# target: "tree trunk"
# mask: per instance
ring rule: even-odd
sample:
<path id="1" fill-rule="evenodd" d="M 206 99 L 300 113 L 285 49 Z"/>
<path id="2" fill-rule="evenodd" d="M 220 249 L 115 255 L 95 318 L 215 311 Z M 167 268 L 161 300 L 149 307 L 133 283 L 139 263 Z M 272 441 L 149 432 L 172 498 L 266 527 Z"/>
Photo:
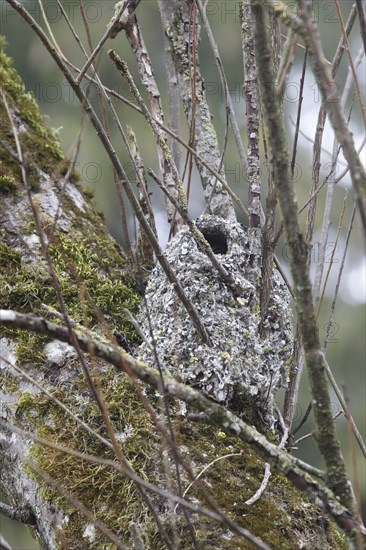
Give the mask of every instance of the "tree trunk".
<path id="1" fill-rule="evenodd" d="M 0 447 L 1 486 L 14 507 L 19 510 L 44 549 L 119 548 L 251 548 L 257 544 L 254 539 L 248 541 L 235 526 L 245 529 L 273 548 L 336 549 L 348 546 L 332 521 L 282 475 L 274 470 L 267 488 L 257 502 L 250 506 L 245 503 L 260 487 L 264 474 L 264 461 L 249 445 L 213 426 L 191 421 L 181 401 L 167 403 L 150 388 L 119 372 L 92 352 L 86 353 L 46 335 L 4 326 L 1 330 L 1 418 Z M 45 317 L 64 325 L 63 313 L 67 312 L 71 328 L 93 329 L 101 338 L 115 341 L 130 353 L 148 359 L 147 344 L 141 345 L 140 337 L 124 310 L 137 314 L 146 275 L 134 270 L 125 255 L 110 236 L 75 173 L 67 174 L 69 164 L 51 131 L 45 126 L 35 101 L 25 90 L 9 59 L 2 53 L 0 59 L 4 95 L 0 104 L 1 146 L 0 205 L 1 227 L 0 263 L 1 308 Z M 258 402 L 241 397 L 239 416 L 269 432 L 270 428 Z M 116 458 L 108 418 L 123 455 L 125 476 L 107 464 L 92 462 L 87 456 L 112 461 Z M 142 487 L 127 475 L 131 472 L 163 490 L 159 494 Z M 6 423 L 49 441 L 49 447 L 8 429 Z M 186 498 L 193 506 L 187 510 L 167 498 L 167 492 Z M 27 169 L 27 182 L 22 175 L 15 135 L 19 137 L 20 146 Z M 225 387 L 223 400 L 215 386 L 212 397 L 230 407 L 229 389 Z M 192 473 L 200 474 L 201 487 L 190 487 Z M 180 457 L 191 467 L 176 466 L 178 448 Z M 280 442 L 273 421 L 270 438 Z M 64 452 L 65 447 L 85 455 L 73 456 Z M 166 439 L 166 429 L 174 441 L 173 447 Z M 183 331 L 179 336 L 179 345 L 184 348 Z M 201 355 L 195 358 L 204 363 L 208 356 Z M 174 369 L 182 357 L 172 359 Z M 72 415 L 76 415 L 87 427 L 81 425 Z M 153 326 L 159 326 L 159 320 L 152 319 Z M 189 384 L 189 376 L 181 375 Z"/>

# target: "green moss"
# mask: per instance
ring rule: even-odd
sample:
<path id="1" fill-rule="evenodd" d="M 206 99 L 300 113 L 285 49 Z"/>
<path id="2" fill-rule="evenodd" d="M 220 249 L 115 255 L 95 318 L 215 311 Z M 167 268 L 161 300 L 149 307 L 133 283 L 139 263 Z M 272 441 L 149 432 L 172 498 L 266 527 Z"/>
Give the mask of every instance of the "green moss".
<path id="1" fill-rule="evenodd" d="M 88 187 L 83 189 L 83 193 L 86 198 L 90 200 L 94 199 L 95 195 L 95 191 L 92 189 Z"/>
<path id="2" fill-rule="evenodd" d="M 47 336 L 39 334 L 19 330 L 16 334 L 16 339 L 17 343 L 16 352 L 17 359 L 21 365 L 30 362 L 41 366 L 45 364 L 44 346 L 49 340 Z"/>
<path id="3" fill-rule="evenodd" d="M 95 327 L 104 315 L 111 320 L 112 327 L 124 333 L 125 338 L 131 343 L 138 341 L 134 328 L 126 319 L 124 308 L 136 313 L 140 298 L 135 289 L 133 273 L 125 275 L 126 267 L 123 263 L 121 255 L 109 237 L 102 234 L 96 235 L 92 233 L 87 236 L 75 233 L 72 238 L 64 234 L 60 234 L 55 244 L 50 247 L 52 257 L 58 272 L 62 274 L 62 288 L 64 298 L 69 307 L 70 315 L 77 321 L 86 324 L 90 327 Z"/>
<path id="4" fill-rule="evenodd" d="M 341 536 L 325 514 L 321 514 L 316 506 L 307 500 L 288 480 L 273 469 L 268 487 L 259 500 L 251 506 L 246 506 L 245 501 L 254 495 L 258 489 L 264 474 L 264 462 L 249 446 L 233 437 L 229 437 L 211 426 L 179 421 L 175 428 L 180 431 L 178 440 L 186 450 L 186 454 L 198 473 L 209 464 L 211 464 L 200 478 L 208 492 L 214 497 L 220 509 L 241 526 L 260 538 L 272 548 L 290 550 L 297 547 L 298 540 L 302 535 L 305 541 L 312 537 L 312 548 L 344 548 L 345 538 Z M 224 538 L 222 529 L 208 520 L 201 517 L 196 526 L 198 543 L 204 548 L 219 548 L 225 550 L 242 548 L 255 549 L 254 545 L 236 536 Z M 194 496 L 204 505 L 203 497 L 192 487 L 187 496 Z M 191 546 L 188 541 L 181 547 L 188 550 Z M 182 532 L 183 541 L 188 537 Z"/>
<path id="5" fill-rule="evenodd" d="M 272 470 L 270 483 L 258 502 L 249 507 L 245 503 L 257 490 L 263 477 L 264 461 L 244 443 L 212 427 L 183 420 L 172 413 L 176 440 L 186 460 L 192 465 L 197 474 L 207 467 L 200 477 L 206 491 L 214 497 L 220 509 L 241 526 L 268 543 L 271 548 L 290 550 L 297 547 L 298 539 L 312 540 L 312 548 L 347 549 L 346 540 L 316 506 L 308 501 L 286 478 Z M 34 445 L 31 454 L 32 458 L 65 490 L 69 491 L 120 537 L 127 546 L 131 545 L 129 526 L 132 520 L 141 528 L 147 549 L 159 550 L 165 548 L 148 509 L 135 485 L 126 477 L 108 467 L 63 454 L 55 450 Z M 167 481 L 161 458 L 163 446 L 157 431 L 141 403 L 135 387 L 126 375 L 116 373 L 113 368 L 107 368 L 95 382 L 101 392 L 124 455 L 138 475 L 165 488 L 174 485 L 174 468 Z M 76 423 L 47 397 L 24 393 L 19 400 L 16 413 L 23 423 L 27 420 L 38 427 L 37 434 L 57 444 L 103 458 L 116 460 L 113 452 Z M 73 380 L 72 389 L 58 386 L 52 389 L 53 394 L 80 417 L 94 430 L 109 439 L 101 414 L 91 395 L 84 378 L 80 376 Z M 253 545 L 234 535 L 230 535 L 225 527 L 202 516 L 191 514 L 190 518 L 196 534 L 199 548 L 242 549 L 254 549 Z M 58 548 L 78 548 L 86 545 L 83 534 L 88 522 L 80 513 L 75 511 L 69 502 L 46 487 L 43 491 L 44 498 L 55 503 L 63 509 L 69 518 L 58 535 Z M 192 546 L 180 509 L 175 517 L 181 550 L 189 550 Z M 112 545 L 97 531 L 95 540 L 87 542 L 89 549 L 114 549 Z M 202 507 L 207 505 L 200 492 L 191 486 L 186 497 Z M 167 515 L 162 517 L 169 536 L 173 532 Z M 183 491 L 187 488 L 191 480 L 183 473 Z M 167 503 L 159 497 L 160 507 L 167 508 Z M 150 494 L 157 505 L 156 495 Z"/>
<path id="6" fill-rule="evenodd" d="M 0 192 L 12 192 L 16 191 L 17 187 L 13 176 L 1 175 L 0 176 Z M 0 165 L 0 171 L 1 169 L 1 163 Z"/>
<path id="7" fill-rule="evenodd" d="M 65 455 L 53 449 L 45 448 L 34 445 L 31 454 L 32 458 L 65 490 L 69 491 L 93 512 L 123 539 L 128 540 L 131 518 L 145 526 L 150 525 L 150 529 L 153 533 L 155 529 L 147 508 L 135 484 L 127 478 L 109 467 Z M 153 458 L 160 443 L 149 417 L 141 406 L 135 387 L 126 375 L 116 373 L 111 367 L 97 382 L 109 411 L 110 418 L 124 455 L 138 475 L 156 483 L 156 464 Z M 57 406 L 47 398 L 39 396 L 35 399 L 34 394 L 23 394 L 17 405 L 17 417 L 39 426 L 37 434 L 52 441 L 58 445 L 71 447 L 76 450 L 107 459 L 115 459 L 114 452 L 77 424 Z M 92 428 L 109 440 L 101 414 L 95 402 L 90 396 L 84 377 L 80 376 L 74 382 L 72 393 L 61 387 L 53 390 L 54 395 L 81 417 Z M 61 496 L 53 493 L 51 489 L 44 488 L 43 497 L 59 505 L 68 516 L 68 522 L 58 535 L 58 548 L 74 548 L 75 541 L 83 542 L 83 533 L 88 521 Z M 112 548 L 98 532 L 95 541 L 88 543 L 89 549 Z M 77 404 L 75 400 L 75 391 L 79 396 Z"/>
<path id="8" fill-rule="evenodd" d="M 133 312 L 137 309 L 140 297 L 134 288 L 133 276 L 123 276 L 124 267 L 121 256 L 115 253 L 113 241 L 102 236 L 99 241 L 94 234 L 89 240 L 76 233 L 72 239 L 64 235 L 60 236 L 58 242 L 50 248 L 54 264 L 69 315 L 76 321 L 90 327 L 95 327 L 100 322 L 105 324 L 105 317 L 111 321 L 111 328 L 123 333 L 125 340 L 131 344 L 139 341 L 133 326 L 125 318 L 124 307 Z M 3 309 L 14 309 L 20 312 L 45 315 L 42 304 L 46 304 L 59 310 L 58 300 L 49 275 L 45 266 L 36 267 L 23 264 L 19 253 L 9 248 L 4 242 L 0 242 L 0 298 Z M 47 339 L 41 335 L 28 334 L 21 331 L 7 330 L 8 335 L 16 334 L 18 343 L 17 350 L 18 358 L 42 365 L 45 361 L 42 349 Z M 113 255 L 119 262 L 113 263 Z M 107 252 L 112 248 L 112 255 Z"/>
<path id="9" fill-rule="evenodd" d="M 1 379 L 1 385 L 2 391 L 6 392 L 6 393 L 11 395 L 16 393 L 19 387 L 18 381 L 16 380 L 11 372 L 7 371 L 6 372 L 2 372 Z"/>
<path id="10" fill-rule="evenodd" d="M 4 52 L 4 39 L 0 37 L 0 79 L 2 83 L 2 89 L 5 94 L 7 103 L 16 124 L 23 122 L 27 124 L 27 131 L 18 133 L 21 148 L 26 154 L 26 159 L 28 170 L 28 177 L 31 188 L 36 189 L 38 184 L 40 168 L 50 174 L 57 169 L 64 156 L 59 143 L 54 134 L 45 124 L 37 102 L 32 93 L 26 91 L 22 81 L 14 68 L 10 59 Z M 22 180 L 20 165 L 4 147 L 0 147 L 0 172 L 2 177 L 13 183 L 12 191 Z M 4 102 L 0 98 L 0 132 L 3 141 L 11 151 L 17 154 L 13 131 Z"/>

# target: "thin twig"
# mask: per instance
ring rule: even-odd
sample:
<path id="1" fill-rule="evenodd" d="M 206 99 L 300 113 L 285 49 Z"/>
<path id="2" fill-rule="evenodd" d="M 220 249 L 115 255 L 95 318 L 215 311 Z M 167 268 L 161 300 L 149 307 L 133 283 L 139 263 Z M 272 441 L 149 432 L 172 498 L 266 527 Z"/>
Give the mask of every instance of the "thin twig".
<path id="1" fill-rule="evenodd" d="M 361 35 L 363 43 L 365 54 L 366 56 L 366 17 L 364 5 L 363 0 L 356 0 L 357 11 L 360 24 Z"/>
<path id="2" fill-rule="evenodd" d="M 358 443 L 364 457 L 366 458 L 366 446 L 361 434 L 348 407 L 341 390 L 338 386 L 330 367 L 326 359 L 324 358 L 326 372 L 330 382 L 333 388 L 342 407 L 344 413 L 352 429 L 354 435 Z"/>
<path id="3" fill-rule="evenodd" d="M 189 491 L 194 485 L 196 480 L 197 480 L 212 466 L 216 463 L 222 460 L 225 460 L 232 457 L 237 456 L 242 456 L 242 451 L 238 453 L 232 453 L 220 456 L 215 459 L 209 463 L 203 468 L 200 471 L 197 475 L 195 480 L 191 482 L 185 490 L 183 494 L 183 497 L 185 497 Z M 174 511 L 176 511 L 178 505 L 177 504 Z"/>
<path id="4" fill-rule="evenodd" d="M 283 49 L 282 56 L 279 67 L 278 71 L 278 75 L 276 81 L 276 93 L 282 95 L 285 87 L 286 81 L 289 75 L 295 53 L 295 48 L 297 39 L 297 35 L 290 29 L 289 29 Z"/>
<path id="5" fill-rule="evenodd" d="M 310 402 L 307 408 L 303 417 L 297 427 L 292 431 L 292 435 L 295 435 L 302 427 L 306 422 L 309 416 L 312 409 L 312 402 Z"/>
<path id="6" fill-rule="evenodd" d="M 356 91 L 357 96 L 361 110 L 364 126 L 366 126 L 366 115 L 364 102 L 363 102 L 357 75 L 354 62 L 351 53 L 348 38 L 343 19 L 339 4 L 339 0 L 335 0 L 335 5 L 342 32 L 343 37 L 345 46 L 349 59 L 351 69 L 353 76 L 353 80 L 355 85 Z"/>
<path id="7" fill-rule="evenodd" d="M 326 328 L 326 332 L 323 344 L 324 351 L 326 351 L 329 340 L 329 336 L 330 332 L 333 322 L 333 317 L 335 309 L 337 299 L 345 262 L 347 252 L 353 225 L 356 209 L 356 205 L 354 204 L 348 230 L 347 233 L 346 240 L 339 271 L 331 307 L 330 310 L 329 317 Z"/>
<path id="8" fill-rule="evenodd" d="M 313 437 L 315 436 L 315 432 L 313 431 L 301 437 L 295 441 L 294 442 L 292 446 L 293 449 L 295 449 L 298 444 L 311 437 Z M 340 416 L 343 414 L 343 411 L 339 410 L 333 417 L 333 421 L 334 421 Z"/>
<path id="9" fill-rule="evenodd" d="M 253 504 L 259 500 L 268 485 L 271 473 L 271 468 L 269 463 L 265 463 L 265 471 L 263 479 L 261 484 L 259 488 L 253 496 L 244 503 L 248 506 Z M 287 441 L 289 434 L 289 430 L 285 423 L 281 413 L 278 407 L 276 405 L 276 411 L 279 418 L 280 423 L 282 430 L 282 435 L 281 440 L 277 448 L 282 451 Z"/>
<path id="10" fill-rule="evenodd" d="M 132 128 L 127 125 L 127 137 L 131 153 L 132 153 L 138 173 L 136 179 L 136 186 L 139 193 L 138 199 L 142 210 L 152 229 L 157 238 L 157 233 L 156 224 L 148 188 L 146 173 L 142 158 L 140 154 L 136 136 Z M 149 262 L 153 265 L 153 251 L 149 241 L 144 232 L 140 230 L 138 240 L 138 247 L 139 253 L 142 258 L 144 263 Z"/>
<path id="11" fill-rule="evenodd" d="M 347 166 L 335 180 L 335 183 L 338 184 L 344 177 L 349 171 L 349 166 Z M 365 145 L 366 141 L 366 135 L 365 135 L 361 142 L 360 146 L 358 150 L 358 151 L 359 156 L 362 150 Z"/>
<path id="12" fill-rule="evenodd" d="M 52 41 L 52 42 L 58 53 L 61 57 L 65 59 L 65 57 L 55 37 L 51 27 L 46 13 L 44 9 L 43 2 L 45 0 L 38 0 L 38 2 L 40 9 L 41 14 Z"/>
<path id="13" fill-rule="evenodd" d="M 164 33 L 164 38 L 166 66 L 168 93 L 169 122 L 169 126 L 175 134 L 180 134 L 180 100 L 178 80 L 173 60 L 173 52 L 170 44 L 165 34 Z M 181 152 L 179 144 L 175 139 L 171 138 L 170 143 L 174 162 L 180 174 L 181 167 Z"/>
<path id="14" fill-rule="evenodd" d="M 320 310 L 323 300 L 327 284 L 332 266 L 333 266 L 334 256 L 338 246 L 339 235 L 343 225 L 343 219 L 347 203 L 348 193 L 346 191 L 340 215 L 340 219 L 339 221 L 338 228 L 330 259 L 321 294 L 317 303 L 316 314 L 316 318 L 318 318 Z"/>
<path id="15" fill-rule="evenodd" d="M 105 43 L 108 39 L 110 35 L 110 31 L 121 18 L 130 0 L 125 0 L 122 2 L 114 16 L 110 22 L 106 31 L 82 68 L 78 76 L 75 81 L 75 85 L 79 85 L 84 77 L 87 71 L 92 64 Z"/>
<path id="16" fill-rule="evenodd" d="M 300 80 L 299 98 L 298 105 L 296 122 L 295 127 L 295 134 L 294 139 L 292 156 L 291 163 L 291 175 L 293 179 L 296 159 L 298 138 L 300 126 L 302 105 L 303 99 L 303 91 L 304 87 L 305 77 L 307 62 L 307 50 L 305 50 L 303 62 L 302 74 Z"/>
<path id="17" fill-rule="evenodd" d="M 314 147 L 314 139 L 309 136 L 300 128 L 298 129 L 299 135 L 300 135 L 306 140 Z M 323 146 L 321 146 L 321 152 L 326 154 L 331 157 L 333 156 L 333 152 L 330 151 Z M 296 127 L 296 123 L 292 117 L 293 116 L 289 115 L 289 119 L 294 128 Z M 342 160 L 339 161 L 342 165 L 347 166 L 347 163 Z"/>

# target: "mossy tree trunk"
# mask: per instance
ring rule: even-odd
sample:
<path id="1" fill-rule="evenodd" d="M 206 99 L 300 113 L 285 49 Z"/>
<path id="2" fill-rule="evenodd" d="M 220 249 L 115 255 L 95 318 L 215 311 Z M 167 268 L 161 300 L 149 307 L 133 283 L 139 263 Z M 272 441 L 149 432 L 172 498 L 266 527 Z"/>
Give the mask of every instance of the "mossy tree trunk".
<path id="1" fill-rule="evenodd" d="M 261 498 L 250 507 L 245 503 L 260 487 L 264 474 L 264 461 L 251 447 L 217 428 L 188 420 L 181 412 L 182 404 L 170 402 L 170 419 L 176 449 L 196 474 L 207 468 L 201 477 L 202 485 L 211 498 L 205 498 L 201 488 L 189 488 L 190 474 L 179 465 L 159 426 L 165 403 L 150 389 L 96 357 L 91 349 L 89 355 L 50 337 L 4 326 L 1 330 L 0 392 L 1 408 L 0 454 L 1 486 L 22 520 L 30 525 L 42 548 L 223 548 L 251 548 L 255 546 L 237 528 L 245 529 L 263 541 L 263 548 L 346 548 L 347 544 L 330 519 L 313 504 L 282 475 L 273 471 L 270 483 Z M 0 70 L 3 77 L 3 95 L 0 104 L 1 147 L 0 204 L 1 227 L 0 258 L 1 308 L 45 317 L 62 324 L 67 313 L 72 329 L 80 325 L 138 355 L 139 337 L 130 321 L 126 321 L 125 308 L 135 315 L 138 309 L 143 286 L 128 259 L 110 236 L 74 173 L 65 178 L 69 165 L 52 133 L 45 125 L 34 100 L 25 90 L 9 59 L 1 53 Z M 182 494 L 195 508 L 185 512 L 166 496 L 168 492 Z M 116 460 L 115 442 L 122 449 L 125 475 L 106 462 Z M 27 187 L 20 168 L 15 136 L 19 138 L 28 173 Z M 160 494 L 142 487 L 131 479 L 131 471 L 144 480 L 161 488 Z M 246 412 L 247 421 L 259 424 L 254 400 Z M 11 425 L 43 439 L 48 446 L 21 433 L 9 431 L 6 425 Z M 273 432 L 271 436 L 276 442 L 279 435 Z M 217 509 L 224 513 L 217 520 Z"/>

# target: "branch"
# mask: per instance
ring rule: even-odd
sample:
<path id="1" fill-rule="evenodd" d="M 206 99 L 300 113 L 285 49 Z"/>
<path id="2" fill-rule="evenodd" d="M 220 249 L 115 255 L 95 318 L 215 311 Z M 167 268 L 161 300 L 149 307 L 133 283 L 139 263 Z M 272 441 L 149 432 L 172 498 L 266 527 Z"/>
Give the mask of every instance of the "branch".
<path id="1" fill-rule="evenodd" d="M 189 56 L 191 45 L 190 1 L 173 0 L 174 10 L 166 9 L 164 0 L 159 0 L 159 7 L 166 33 L 172 49 L 174 61 L 179 80 L 181 97 L 188 124 L 192 122 L 192 108 L 193 102 L 191 80 L 191 67 Z M 196 94 L 195 141 L 194 148 L 202 157 L 208 165 L 217 170 L 220 166 L 220 155 L 216 132 L 211 119 L 211 115 L 207 101 L 204 85 L 197 57 L 196 68 L 196 81 L 195 86 Z M 235 220 L 235 211 L 227 191 L 204 165 L 199 163 L 198 168 L 207 203 L 210 201 L 210 213 L 229 219 Z M 224 172 L 221 168 L 220 173 L 221 178 L 225 180 Z M 197 25 L 197 35 L 200 33 Z"/>
<path id="2" fill-rule="evenodd" d="M 129 12 L 126 9 L 128 4 L 130 3 L 129 0 L 125 0 L 124 2 L 120 2 L 117 6 L 116 12 L 114 16 L 110 22 L 107 29 L 105 33 L 81 70 L 75 82 L 76 84 L 80 84 L 89 67 L 91 66 L 99 52 L 100 52 L 103 46 L 113 32 L 113 30 L 120 21 L 122 16 L 126 15 L 125 11 Z"/>
<path id="3" fill-rule="evenodd" d="M 362 0 L 356 0 L 357 11 L 360 23 L 361 36 L 362 38 L 365 54 L 366 56 L 366 16 L 365 11 L 364 4 Z"/>
<path id="4" fill-rule="evenodd" d="M 184 401 L 200 412 L 198 419 L 214 426 L 220 427 L 226 434 L 233 435 L 251 446 L 269 463 L 286 476 L 298 489 L 307 493 L 310 498 L 322 503 L 325 509 L 334 519 L 340 527 L 349 533 L 356 527 L 357 521 L 351 512 L 338 501 L 332 492 L 322 483 L 304 471 L 300 462 L 271 443 L 253 427 L 248 425 L 242 420 L 223 406 L 207 398 L 198 391 L 184 384 L 178 382 L 168 375 L 164 375 L 164 385 L 167 396 Z M 161 376 L 158 370 L 147 366 L 119 348 L 98 340 L 96 335 L 92 340 L 87 336 L 78 331 L 74 332 L 81 349 L 89 353 L 93 353 L 116 367 L 118 371 L 127 373 L 157 389 L 160 387 Z M 70 334 L 66 328 L 47 321 L 45 318 L 22 314 L 9 310 L 0 310 L 0 319 L 4 326 L 21 329 L 48 335 L 59 340 L 70 343 Z"/>
<path id="5" fill-rule="evenodd" d="M 132 13 L 124 25 L 126 36 L 137 61 L 137 65 L 141 81 L 147 92 L 149 99 L 153 119 L 162 122 L 164 119 L 160 93 L 155 78 L 151 60 L 142 35 L 135 13 Z M 177 167 L 169 149 L 166 136 L 162 135 L 162 140 L 157 139 L 157 150 L 160 169 L 164 183 L 174 197 L 177 198 L 179 193 L 178 188 L 181 184 Z M 177 232 L 182 223 L 182 221 L 169 200 L 166 200 L 166 209 L 171 230 L 173 235 Z"/>
<path id="6" fill-rule="evenodd" d="M 255 42 L 258 73 L 265 117 L 271 149 L 273 177 L 278 196 L 285 229 L 287 243 L 289 248 L 297 311 L 314 405 L 315 417 L 318 432 L 317 440 L 321 453 L 325 459 L 330 486 L 345 506 L 352 509 L 354 501 L 338 439 L 336 435 L 327 383 L 324 358 L 320 342 L 313 303 L 308 264 L 308 253 L 307 246 L 299 225 L 295 195 L 288 172 L 289 161 L 285 133 L 282 123 L 278 94 L 272 94 L 272 86 L 275 81 L 267 28 L 267 19 L 262 0 L 254 0 L 252 4 L 253 15 L 255 20 Z"/>
<path id="7" fill-rule="evenodd" d="M 257 280 L 261 279 L 260 296 L 260 310 L 261 316 L 260 333 L 263 334 L 268 312 L 271 290 L 273 266 L 273 249 L 271 245 L 273 238 L 275 207 L 276 198 L 272 196 L 274 202 L 270 198 L 273 193 L 273 187 L 268 189 L 267 212 L 262 234 L 261 227 L 261 194 L 259 140 L 259 95 L 256 62 L 254 52 L 254 39 L 250 3 L 243 2 L 240 9 L 244 75 L 243 89 L 246 103 L 248 150 L 248 169 L 247 173 L 249 182 L 248 197 L 249 225 L 249 235 L 251 246 L 251 252 L 257 260 L 262 259 L 261 272 L 255 269 L 253 275 Z"/>
<path id="8" fill-rule="evenodd" d="M 26 508 L 14 508 L 0 501 L 0 513 L 12 520 L 14 520 L 27 525 L 36 525 L 36 520 L 31 510 Z"/>
<path id="9" fill-rule="evenodd" d="M 304 39 L 313 64 L 313 71 L 327 109 L 332 126 L 342 148 L 344 156 L 348 162 L 352 182 L 364 232 L 366 238 L 366 174 L 356 150 L 352 136 L 341 110 L 339 93 L 321 46 L 317 28 L 307 4 L 304 0 L 300 0 L 302 18 L 292 13 L 284 3 L 277 0 L 270 0 L 274 12 L 280 16 L 285 25 L 290 27 Z"/>

